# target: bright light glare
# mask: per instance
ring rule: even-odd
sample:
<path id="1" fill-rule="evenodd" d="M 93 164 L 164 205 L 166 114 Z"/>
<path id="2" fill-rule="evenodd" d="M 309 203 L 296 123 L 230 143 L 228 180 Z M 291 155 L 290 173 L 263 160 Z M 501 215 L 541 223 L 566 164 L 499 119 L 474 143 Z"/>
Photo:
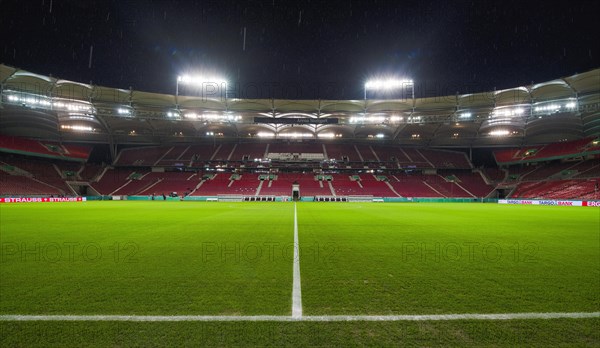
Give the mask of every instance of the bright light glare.
<path id="1" fill-rule="evenodd" d="M 227 80 L 223 79 L 225 78 L 206 76 L 198 76 L 182 75 L 177 78 L 178 83 L 187 84 L 200 85 L 212 83 L 223 84 L 227 84 Z"/>
<path id="2" fill-rule="evenodd" d="M 469 118 L 473 115 L 471 113 L 467 112 L 463 113 L 460 116 L 460 118 Z"/>
<path id="3" fill-rule="evenodd" d="M 492 114 L 493 114 L 494 117 L 510 117 L 523 115 L 525 111 L 524 109 L 519 107 L 520 108 L 510 109 L 511 108 L 505 109 L 500 109 L 494 110 Z"/>
<path id="4" fill-rule="evenodd" d="M 259 137 L 274 137 L 275 135 L 274 133 L 266 132 L 258 132 L 256 135 Z"/>
<path id="5" fill-rule="evenodd" d="M 61 129 L 65 129 L 79 131 L 86 131 L 90 132 L 93 131 L 93 128 L 88 126 L 74 125 L 61 125 Z"/>
<path id="6" fill-rule="evenodd" d="M 365 83 L 365 89 L 376 90 L 385 90 L 399 88 L 413 86 L 413 80 L 409 79 L 379 79 L 377 80 L 370 80 Z"/>
<path id="7" fill-rule="evenodd" d="M 379 138 L 384 138 L 385 136 L 385 135 L 381 133 L 379 133 L 374 137 Z"/>
<path id="8" fill-rule="evenodd" d="M 306 138 L 313 137 L 313 134 L 309 133 L 303 133 L 294 132 L 290 133 L 287 133 L 279 134 L 279 137 L 284 138 Z"/>
<path id="9" fill-rule="evenodd" d="M 341 138 L 342 136 L 342 134 L 330 133 L 319 133 L 317 136 L 320 138 Z"/>
<path id="10" fill-rule="evenodd" d="M 506 136 L 510 134 L 511 133 L 507 130 L 495 130 L 488 133 L 492 136 Z"/>

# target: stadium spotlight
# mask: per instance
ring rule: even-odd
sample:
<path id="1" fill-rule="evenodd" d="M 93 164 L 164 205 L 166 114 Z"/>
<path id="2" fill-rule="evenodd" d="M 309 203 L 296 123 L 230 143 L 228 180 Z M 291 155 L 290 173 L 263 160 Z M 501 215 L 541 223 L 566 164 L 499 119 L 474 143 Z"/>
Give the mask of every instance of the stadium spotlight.
<path id="1" fill-rule="evenodd" d="M 176 83 L 176 98 L 179 94 L 179 84 L 188 85 L 193 85 L 203 87 L 207 84 L 216 84 L 220 87 L 224 85 L 225 99 L 227 99 L 227 90 L 228 82 L 226 79 L 219 77 L 182 75 L 178 75 Z"/>
<path id="2" fill-rule="evenodd" d="M 405 88 L 410 86 L 412 93 L 412 99 L 414 99 L 414 81 L 411 79 L 396 79 L 391 78 L 387 79 L 381 79 L 371 80 L 367 81 L 364 85 L 364 99 L 367 100 L 367 90 L 385 90 L 400 89 Z"/>
<path id="3" fill-rule="evenodd" d="M 507 130 L 502 130 L 503 129 L 499 130 L 495 130 L 490 132 L 489 134 L 492 136 L 506 136 L 510 134 L 511 133 Z"/>

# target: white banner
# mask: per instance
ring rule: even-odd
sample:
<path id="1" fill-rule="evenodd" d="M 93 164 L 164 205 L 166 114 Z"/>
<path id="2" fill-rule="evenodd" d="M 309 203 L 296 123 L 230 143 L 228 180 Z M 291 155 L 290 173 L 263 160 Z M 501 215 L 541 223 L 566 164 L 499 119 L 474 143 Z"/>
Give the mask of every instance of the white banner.
<path id="1" fill-rule="evenodd" d="M 598 202 L 575 201 L 573 200 L 539 200 L 517 199 L 502 199 L 498 200 L 498 204 L 508 204 L 531 205 L 544 205 L 567 206 L 593 206 L 590 202 L 594 204 Z"/>

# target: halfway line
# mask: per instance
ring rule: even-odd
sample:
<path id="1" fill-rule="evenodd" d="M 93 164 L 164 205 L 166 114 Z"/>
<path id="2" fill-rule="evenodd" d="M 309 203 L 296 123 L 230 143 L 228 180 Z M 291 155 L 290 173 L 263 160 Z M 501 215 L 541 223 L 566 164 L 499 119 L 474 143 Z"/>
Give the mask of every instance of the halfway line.
<path id="1" fill-rule="evenodd" d="M 181 321 L 194 322 L 281 322 L 307 321 L 314 322 L 373 321 L 445 321 L 468 320 L 519 320 L 542 319 L 559 319 L 566 318 L 571 319 L 594 318 L 600 318 L 600 312 L 577 312 L 555 313 L 513 313 L 491 314 L 450 314 L 428 315 L 338 315 L 308 316 L 295 317 L 285 316 L 246 316 L 176 315 L 169 316 L 153 315 L 0 315 L 0 321 L 115 321 L 138 322 L 177 322 Z"/>
<path id="2" fill-rule="evenodd" d="M 294 247 L 293 270 L 293 281 L 292 304 L 292 318 L 297 319 L 302 317 L 302 305 L 301 290 L 300 267 L 300 253 L 298 237 L 298 233 L 297 212 L 296 203 L 294 203 Z"/>

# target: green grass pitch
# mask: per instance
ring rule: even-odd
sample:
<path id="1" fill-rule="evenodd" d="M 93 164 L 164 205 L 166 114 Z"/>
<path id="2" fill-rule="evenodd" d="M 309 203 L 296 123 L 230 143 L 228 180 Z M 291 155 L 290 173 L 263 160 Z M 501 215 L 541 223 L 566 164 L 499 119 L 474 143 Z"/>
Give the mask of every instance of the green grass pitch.
<path id="1" fill-rule="evenodd" d="M 497 205 L 493 204 L 357 203 L 307 203 L 297 203 L 303 315 L 365 315 L 551 312 L 600 312 L 600 208 Z M 213 203 L 156 201 L 152 202 L 110 202 L 6 204 L 0 207 L 0 314 L 233 315 L 291 315 L 294 203 Z M 423 322 L 209 322 L 147 323 L 125 322 L 20 322 L 0 321 L 0 346 L 294 346 L 367 345 L 404 346 L 596 346 L 600 345 L 599 318 L 586 319 Z"/>

